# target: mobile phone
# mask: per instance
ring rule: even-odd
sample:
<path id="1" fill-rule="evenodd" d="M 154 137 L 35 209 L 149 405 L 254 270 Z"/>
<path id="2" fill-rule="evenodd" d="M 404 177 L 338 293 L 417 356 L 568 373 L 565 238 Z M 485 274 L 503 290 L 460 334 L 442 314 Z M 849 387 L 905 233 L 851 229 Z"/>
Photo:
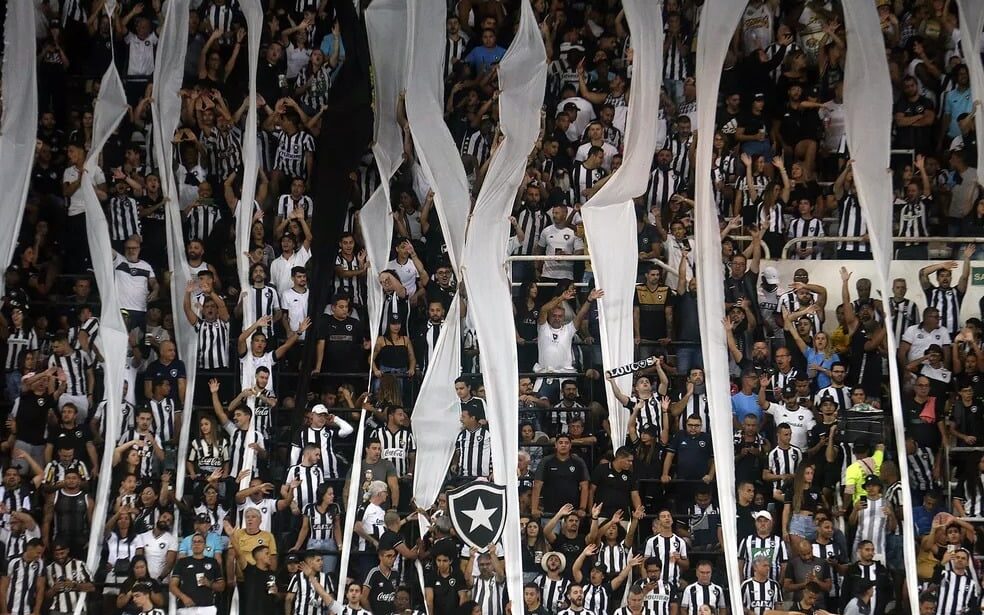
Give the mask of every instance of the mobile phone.
<path id="1" fill-rule="evenodd" d="M 861 497 L 860 495 L 860 501 L 862 505 L 862 507 L 867 507 L 868 500 L 867 496 L 862 495 Z"/>

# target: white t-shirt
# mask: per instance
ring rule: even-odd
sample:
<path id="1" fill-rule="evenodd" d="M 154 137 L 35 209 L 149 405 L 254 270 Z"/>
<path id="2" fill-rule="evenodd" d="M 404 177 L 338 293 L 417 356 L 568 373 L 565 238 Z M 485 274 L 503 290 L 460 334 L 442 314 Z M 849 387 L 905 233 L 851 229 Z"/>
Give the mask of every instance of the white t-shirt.
<path id="1" fill-rule="evenodd" d="M 67 212 L 68 216 L 80 215 L 85 213 L 85 205 L 83 197 L 81 186 L 70 196 Z M 64 170 L 63 175 L 63 183 L 74 183 L 79 179 L 80 173 L 79 169 L 73 165 Z M 87 174 L 93 187 L 97 186 L 106 182 L 105 176 L 101 170 L 97 168 L 93 174 Z M 82 228 L 79 232 L 86 232 Z"/>
<path id="2" fill-rule="evenodd" d="M 385 512 L 382 508 L 375 504 L 369 502 L 361 519 L 364 529 L 378 539 L 382 534 L 385 528 L 384 521 Z M 366 540 L 360 536 L 359 541 L 359 551 L 366 551 Z"/>
<path id="3" fill-rule="evenodd" d="M 576 119 L 571 122 L 571 126 L 568 132 L 568 137 L 572 133 L 575 135 L 573 140 L 579 139 L 590 122 L 596 119 L 596 116 L 593 105 L 585 99 L 578 96 L 573 96 L 560 101 L 557 106 L 556 111 L 561 112 L 568 103 L 574 103 L 578 108 L 578 113 Z"/>
<path id="4" fill-rule="evenodd" d="M 417 289 L 417 285 L 418 273 L 412 259 L 408 259 L 405 264 L 400 264 L 396 259 L 389 261 L 386 265 L 386 269 L 390 269 L 394 270 L 407 292 L 408 296 L 414 294 Z"/>
<path id="5" fill-rule="evenodd" d="M 272 525 L 272 518 L 277 508 L 277 500 L 270 498 L 263 499 L 259 502 L 254 502 L 251 498 L 247 498 L 245 502 L 237 506 L 237 520 L 245 520 L 245 511 L 249 509 L 257 510 L 261 514 L 260 530 L 270 532 Z M 244 523 L 239 523 L 238 527 L 244 527 Z"/>
<path id="6" fill-rule="evenodd" d="M 576 234 L 574 229 L 569 227 L 560 228 L 553 224 L 543 229 L 538 239 L 538 245 L 543 248 L 546 255 L 551 256 L 558 254 L 558 250 L 562 250 L 562 254 L 570 255 L 579 250 L 584 250 L 584 243 Z M 557 279 L 573 279 L 574 265 L 573 261 L 545 261 L 542 268 L 542 277 Z"/>
<path id="7" fill-rule="evenodd" d="M 291 330 L 296 331 L 300 324 L 307 315 L 308 301 L 308 297 L 309 291 L 305 289 L 305 293 L 300 293 L 291 288 L 282 293 L 281 300 L 282 309 L 286 310 Z M 306 331 L 300 335 L 300 339 L 304 340 L 306 335 Z"/>
<path id="8" fill-rule="evenodd" d="M 812 411 L 799 405 L 795 410 L 789 410 L 784 404 L 770 403 L 767 412 L 773 416 L 776 425 L 787 423 L 791 429 L 791 444 L 802 450 L 808 449 L 808 433 L 816 424 Z"/>
<path id="9" fill-rule="evenodd" d="M 173 533 L 167 532 L 163 533 L 159 536 L 154 536 L 153 531 L 148 531 L 138 536 L 137 539 L 141 543 L 147 562 L 148 572 L 151 577 L 159 578 L 165 566 L 168 552 L 172 551 L 176 553 L 178 550 L 178 541 L 176 537 Z"/>
<path id="10" fill-rule="evenodd" d="M 939 327 L 932 332 L 927 332 L 921 328 L 921 324 L 915 324 L 907 328 L 902 337 L 902 342 L 907 342 L 911 345 L 907 360 L 911 361 L 917 358 L 923 357 L 930 345 L 936 344 L 942 347 L 951 344 L 951 339 L 948 331 L 944 327 Z"/>
<path id="11" fill-rule="evenodd" d="M 131 32 L 127 34 L 124 41 L 128 46 L 128 55 L 127 76 L 149 76 L 153 74 L 155 61 L 155 50 L 158 40 L 157 34 L 152 31 L 146 39 L 141 39 L 135 34 Z"/>
<path id="12" fill-rule="evenodd" d="M 124 309 L 142 312 L 147 312 L 147 300 L 150 292 L 148 281 L 154 278 L 153 268 L 145 261 L 130 262 L 120 254 L 114 252 L 114 277 L 119 298 L 120 307 Z"/>
<path id="13" fill-rule="evenodd" d="M 273 261 L 270 266 L 271 278 L 271 284 L 281 295 L 287 290 L 291 288 L 293 284 L 291 277 L 291 270 L 296 266 L 306 266 L 307 261 L 311 258 L 311 254 L 305 247 L 300 246 L 289 259 L 285 259 L 282 255 Z"/>
<path id="14" fill-rule="evenodd" d="M 534 367 L 534 371 L 543 372 L 559 372 L 574 371 L 572 345 L 574 336 L 576 332 L 573 322 L 567 323 L 558 329 L 554 329 L 547 321 L 538 326 L 538 335 L 537 339 L 539 360 Z"/>

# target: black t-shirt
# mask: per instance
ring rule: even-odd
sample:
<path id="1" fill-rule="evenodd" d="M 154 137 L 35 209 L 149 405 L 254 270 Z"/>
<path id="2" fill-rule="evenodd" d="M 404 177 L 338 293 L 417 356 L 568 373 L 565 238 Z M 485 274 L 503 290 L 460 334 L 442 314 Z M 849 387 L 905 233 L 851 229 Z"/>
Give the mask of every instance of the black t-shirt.
<path id="1" fill-rule="evenodd" d="M 169 381 L 171 386 L 170 391 L 169 398 L 175 401 L 179 401 L 179 395 L 178 380 L 186 378 L 185 364 L 181 361 L 176 359 L 169 364 L 165 365 L 159 361 L 155 361 L 150 364 L 145 372 L 145 379 L 152 381 L 155 379 L 164 379 Z"/>
<path id="2" fill-rule="evenodd" d="M 609 463 L 597 466 L 592 474 L 591 483 L 596 485 L 595 498 L 596 503 L 602 503 L 601 517 L 611 517 L 615 511 L 620 509 L 625 513 L 633 510 L 631 492 L 638 489 L 637 481 L 631 472 L 624 472 L 616 471 Z"/>
<path id="3" fill-rule="evenodd" d="M 322 315 L 319 330 L 318 340 L 325 340 L 322 370 L 343 373 L 358 371 L 363 362 L 364 352 L 362 344 L 364 340 L 363 326 L 361 322 L 351 317 L 347 317 L 343 320 L 339 320 L 332 315 Z"/>
<path id="4" fill-rule="evenodd" d="M 57 403 L 53 396 L 44 394 L 39 396 L 30 391 L 21 393 L 17 410 L 17 415 L 15 419 L 17 433 L 16 438 L 29 444 L 39 446 L 45 444 L 45 436 L 48 414 L 56 409 Z"/>
<path id="5" fill-rule="evenodd" d="M 425 586 L 433 591 L 433 602 L 434 610 L 432 615 L 457 615 L 460 602 L 458 594 L 459 591 L 467 591 L 467 586 L 458 567 L 452 566 L 448 576 L 442 576 L 436 570 L 430 573 L 425 580 Z"/>
<path id="6" fill-rule="evenodd" d="M 569 456 L 566 460 L 560 460 L 553 454 L 542 459 L 533 478 L 543 481 L 543 486 L 541 490 L 542 504 L 542 511 L 553 512 L 560 510 L 564 504 L 570 504 L 576 508 L 579 506 L 580 498 L 579 483 L 589 479 L 588 470 L 583 460 L 573 455 Z"/>
<path id="7" fill-rule="evenodd" d="M 800 512 L 808 512 L 815 513 L 823 504 L 821 493 L 821 489 L 815 485 L 804 491 L 800 505 Z M 794 495 L 792 485 L 788 485 L 783 491 L 785 504 L 792 505 Z"/>
<path id="8" fill-rule="evenodd" d="M 391 615 L 394 611 L 393 602 L 399 579 L 397 574 L 393 570 L 387 578 L 378 568 L 373 568 L 367 576 L 363 584 L 364 591 L 368 591 L 370 610 L 375 615 Z"/>
<path id="9" fill-rule="evenodd" d="M 894 147 L 904 149 L 915 149 L 919 151 L 926 151 L 932 147 L 933 125 L 920 127 L 912 126 L 902 127 L 895 125 L 895 139 L 893 143 Z M 893 114 L 901 113 L 906 117 L 918 116 L 928 110 L 936 110 L 933 101 L 921 95 L 914 101 L 907 101 L 904 97 L 894 104 Z"/>
<path id="10" fill-rule="evenodd" d="M 925 402 L 921 403 L 917 402 L 913 396 L 907 396 L 903 401 L 903 410 L 906 423 L 906 432 L 911 435 L 920 447 L 929 448 L 935 451 L 940 445 L 941 437 L 937 423 L 943 419 L 943 404 L 939 399 L 931 397 Z M 931 403 L 935 405 L 935 421 L 927 422 L 920 416 L 926 406 Z"/>
<path id="11" fill-rule="evenodd" d="M 266 615 L 274 612 L 279 607 L 275 594 L 277 590 L 276 575 L 274 571 L 264 571 L 252 564 L 248 564 L 244 570 L 244 582 L 240 587 L 240 614 L 245 615 Z"/>
<path id="12" fill-rule="evenodd" d="M 766 124 L 766 118 L 764 114 L 760 115 L 755 115 L 751 113 L 749 113 L 739 116 L 738 125 L 739 127 L 744 129 L 744 135 L 752 135 L 759 132 L 768 134 L 768 127 Z"/>
<path id="13" fill-rule="evenodd" d="M 691 480 L 700 480 L 708 473 L 713 455 L 712 445 L 710 436 L 706 431 L 695 436 L 691 436 L 684 432 L 678 432 L 669 443 L 667 450 L 675 454 L 676 478 Z"/>
<path id="14" fill-rule="evenodd" d="M 206 557 L 199 559 L 192 557 L 184 557 L 175 565 L 174 573 L 179 579 L 181 592 L 192 598 L 195 607 L 213 606 L 215 602 L 215 594 L 211 587 L 212 582 L 222 578 L 219 565 L 214 558 Z M 205 586 L 199 584 L 199 579 L 208 580 Z"/>
<path id="15" fill-rule="evenodd" d="M 49 429 L 46 443 L 54 446 L 57 453 L 58 441 L 63 438 L 71 438 L 74 444 L 75 456 L 76 459 L 87 461 L 88 459 L 86 448 L 86 444 L 93 441 L 93 437 L 90 428 L 85 422 L 73 428 L 66 428 L 59 426 Z"/>
<path id="16" fill-rule="evenodd" d="M 573 564 L 577 557 L 586 546 L 584 535 L 579 534 L 572 538 L 567 538 L 563 533 L 558 533 L 554 541 L 551 545 L 551 550 L 563 553 L 566 559 L 565 575 L 569 575 L 573 568 Z"/>
<path id="17" fill-rule="evenodd" d="M 755 522 L 751 514 L 759 509 L 752 505 L 748 506 L 744 506 L 736 503 L 736 524 L 737 536 L 741 539 L 755 532 Z"/>

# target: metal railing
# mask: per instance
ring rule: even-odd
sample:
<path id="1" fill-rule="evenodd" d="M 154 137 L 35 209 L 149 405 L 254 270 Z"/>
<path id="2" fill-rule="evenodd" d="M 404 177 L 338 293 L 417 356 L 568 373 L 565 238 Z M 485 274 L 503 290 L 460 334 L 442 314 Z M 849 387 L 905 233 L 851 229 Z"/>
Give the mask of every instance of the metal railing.
<path id="1" fill-rule="evenodd" d="M 820 243 L 851 242 L 866 241 L 864 238 L 856 236 L 836 236 L 814 237 L 805 236 L 791 239 L 784 245 L 781 254 L 781 259 L 789 259 L 788 253 L 791 248 L 800 243 Z M 939 236 L 917 237 L 900 237 L 896 236 L 892 238 L 894 243 L 932 243 L 936 242 L 951 243 L 984 243 L 984 237 L 959 237 Z"/>
<path id="2" fill-rule="evenodd" d="M 563 261 L 586 262 L 590 261 L 590 255 L 584 254 L 582 255 L 520 255 L 508 256 L 505 262 L 507 276 L 510 280 L 511 286 L 516 287 L 521 286 L 521 283 L 512 281 L 512 270 L 510 264 L 513 262 L 532 262 Z M 654 263 L 666 271 L 672 273 L 678 272 L 660 259 L 652 259 L 645 261 Z M 542 287 L 554 287 L 558 283 L 550 282 L 537 282 L 537 286 Z M 586 282 L 576 282 L 572 285 L 581 288 L 589 286 Z"/>

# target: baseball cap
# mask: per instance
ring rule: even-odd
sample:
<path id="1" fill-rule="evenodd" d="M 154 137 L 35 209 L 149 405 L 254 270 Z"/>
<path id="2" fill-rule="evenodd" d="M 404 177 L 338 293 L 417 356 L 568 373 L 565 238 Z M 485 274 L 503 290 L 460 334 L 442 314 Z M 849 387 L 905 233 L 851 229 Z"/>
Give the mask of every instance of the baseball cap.
<path id="1" fill-rule="evenodd" d="M 764 518 L 769 520 L 773 520 L 771 513 L 766 510 L 763 510 L 752 513 L 752 517 L 757 520 L 757 519 Z"/>
<path id="2" fill-rule="evenodd" d="M 782 388 L 782 393 L 783 397 L 796 397 L 796 390 L 794 385 L 788 383 Z"/>
<path id="3" fill-rule="evenodd" d="M 761 92 L 759 92 L 754 94 L 753 99 L 754 100 L 765 100 L 765 94 Z"/>
<path id="4" fill-rule="evenodd" d="M 212 521 L 208 514 L 204 513 L 199 513 L 195 518 L 195 523 L 207 523 L 211 525 Z"/>
<path id="5" fill-rule="evenodd" d="M 863 482 L 863 487 L 867 487 L 870 485 L 874 485 L 883 486 L 883 482 L 877 475 L 873 474 L 868 474 L 865 478 Z"/>
<path id="6" fill-rule="evenodd" d="M 779 282 L 779 275 L 777 269 L 774 267 L 770 266 L 763 269 L 762 274 L 763 280 L 768 284 L 773 285 L 777 285 Z"/>
<path id="7" fill-rule="evenodd" d="M 323 404 L 316 404 L 311 410 L 311 414 L 321 414 L 325 415 L 329 414 L 327 407 Z"/>
<path id="8" fill-rule="evenodd" d="M 820 400 L 820 405 L 823 405 L 825 403 L 831 403 L 835 408 L 839 405 L 837 399 L 832 396 L 828 393 L 825 393 Z"/>

